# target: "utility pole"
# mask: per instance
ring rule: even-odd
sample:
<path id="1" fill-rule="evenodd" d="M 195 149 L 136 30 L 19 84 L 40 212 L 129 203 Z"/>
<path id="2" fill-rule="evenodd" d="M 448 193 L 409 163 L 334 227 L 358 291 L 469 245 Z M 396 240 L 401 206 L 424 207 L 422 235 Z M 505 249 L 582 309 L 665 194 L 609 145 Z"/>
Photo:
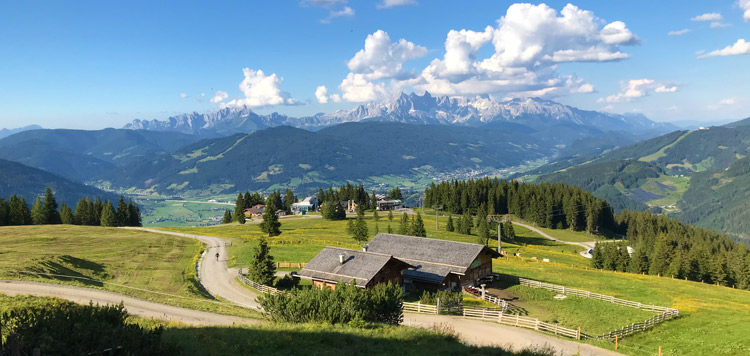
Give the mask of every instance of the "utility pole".
<path id="1" fill-rule="evenodd" d="M 502 229 L 501 231 L 502 224 L 506 219 L 507 221 L 507 217 L 503 215 L 488 215 L 487 219 L 488 219 L 489 222 L 497 223 L 498 225 L 498 245 L 497 252 L 501 252 L 502 248 Z"/>
<path id="2" fill-rule="evenodd" d="M 438 218 L 438 211 L 443 209 L 442 205 L 437 205 L 432 207 L 435 211 L 436 217 L 436 231 L 439 230 L 439 226 L 438 223 L 439 219 Z"/>

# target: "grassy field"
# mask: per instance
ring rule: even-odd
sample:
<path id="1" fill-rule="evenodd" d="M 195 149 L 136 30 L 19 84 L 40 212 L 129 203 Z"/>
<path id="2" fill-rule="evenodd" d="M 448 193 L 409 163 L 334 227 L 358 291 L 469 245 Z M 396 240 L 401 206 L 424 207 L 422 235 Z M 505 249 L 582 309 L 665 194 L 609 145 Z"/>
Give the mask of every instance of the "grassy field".
<path id="1" fill-rule="evenodd" d="M 141 205 L 142 211 L 142 222 L 144 227 L 167 226 L 205 226 L 218 224 L 224 212 L 228 207 L 231 211 L 235 206 L 212 202 L 167 200 L 165 199 L 138 199 L 137 203 Z"/>
<path id="2" fill-rule="evenodd" d="M 492 267 L 496 272 L 519 276 L 615 296 L 624 299 L 680 309 L 680 318 L 665 323 L 649 331 L 631 336 L 620 341 L 620 352 L 631 355 L 641 355 L 656 354 L 658 347 L 662 346 L 662 355 L 746 355 L 750 353 L 750 291 L 745 291 L 688 281 L 607 271 L 601 271 L 557 264 L 547 264 L 530 261 L 526 259 L 498 259 Z M 596 343 L 600 346 L 614 348 L 609 343 Z M 584 311 L 593 314 L 597 313 L 596 309 Z"/>
<path id="3" fill-rule="evenodd" d="M 25 271 L 88 278 L 107 283 L 101 283 L 83 279 L 53 278 L 36 277 L 26 274 L 20 274 L 20 278 L 104 289 L 147 300 L 196 309 L 258 318 L 258 313 L 231 305 L 215 303 L 202 293 L 195 278 L 195 264 L 202 248 L 200 243 L 193 240 L 151 233 L 113 228 L 61 225 L 49 226 L 22 226 L 0 227 L 0 278 L 18 278 L 19 274 L 10 271 Z M 132 288 L 138 288 L 166 293 L 174 296 L 150 293 Z"/>
<path id="4" fill-rule="evenodd" d="M 357 249 L 361 246 L 346 233 L 347 222 L 308 218 L 303 219 L 295 218 L 282 219 L 281 235 L 268 239 L 272 254 L 277 262 L 307 262 L 326 246 L 334 246 Z M 513 241 L 503 241 L 503 249 L 512 254 L 517 252 L 524 256 L 541 258 L 547 258 L 554 262 L 582 266 L 589 266 L 588 260 L 582 258 L 577 254 L 582 248 L 548 240 L 529 230 L 521 227 L 515 227 L 517 238 Z M 243 225 L 233 224 L 211 227 L 166 227 L 160 229 L 186 233 L 216 236 L 232 241 L 233 245 L 229 250 L 231 267 L 245 267 L 249 265 L 251 255 L 258 238 L 263 235 L 258 225 L 252 223 Z M 447 217 L 440 217 L 440 230 L 435 229 L 435 215 L 423 217 L 428 238 L 432 238 L 475 243 L 479 242 L 476 235 L 465 235 L 444 231 Z M 391 223 L 385 216 L 381 216 L 377 224 L 379 232 L 386 232 L 389 223 L 394 233 L 397 229 L 400 216 L 396 215 Z M 367 218 L 368 228 L 371 236 L 375 235 L 375 222 L 371 216 Z M 490 247 L 497 248 L 497 241 L 490 241 Z"/>
<path id="5" fill-rule="evenodd" d="M 267 324 L 251 326 L 219 327 L 188 327 L 173 323 L 168 323 L 134 317 L 130 317 L 127 321 L 149 328 L 164 326 L 162 340 L 179 346 L 185 355 L 200 355 L 205 356 L 218 355 L 316 355 L 327 354 L 350 355 L 423 355 L 427 349 L 431 355 L 453 355 L 464 354 L 487 355 L 552 355 L 551 352 L 531 351 L 511 353 L 498 348 L 478 347 L 469 346 L 460 342 L 453 336 L 450 327 L 439 330 L 429 330 L 400 326 L 378 326 L 366 328 L 359 328 L 342 325 L 302 324 Z M 68 301 L 53 298 L 40 298 L 24 296 L 10 297 L 0 294 L 0 315 L 12 309 L 47 306 L 54 306 Z"/>
<path id="6" fill-rule="evenodd" d="M 643 184 L 642 189 L 650 193 L 661 195 L 664 197 L 647 202 L 648 205 L 653 206 L 664 206 L 675 205 L 682 197 L 682 196 L 688 188 L 690 179 L 689 177 L 678 177 L 662 175 L 660 178 L 649 178 L 646 183 Z"/>

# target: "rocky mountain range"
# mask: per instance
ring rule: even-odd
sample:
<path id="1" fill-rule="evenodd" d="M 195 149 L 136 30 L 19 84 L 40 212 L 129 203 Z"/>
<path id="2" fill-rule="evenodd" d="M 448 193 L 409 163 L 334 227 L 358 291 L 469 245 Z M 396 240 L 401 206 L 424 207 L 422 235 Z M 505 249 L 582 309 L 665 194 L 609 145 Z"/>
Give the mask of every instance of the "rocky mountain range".
<path id="1" fill-rule="evenodd" d="M 208 137 L 220 137 L 238 133 L 245 133 L 271 127 L 286 126 L 314 130 L 347 122 L 381 121 L 414 124 L 451 125 L 478 127 L 489 125 L 501 128 L 506 125 L 522 125 L 533 130 L 547 129 L 552 124 L 587 130 L 592 134 L 614 131 L 619 131 L 653 136 L 675 130 L 674 125 L 655 122 L 640 114 L 623 115 L 583 110 L 551 101 L 534 98 L 516 99 L 500 102 L 487 97 L 465 98 L 461 97 L 433 96 L 427 92 L 422 95 L 402 93 L 398 96 L 389 100 L 364 104 L 348 110 L 341 110 L 331 113 L 320 113 L 313 116 L 295 117 L 274 113 L 267 115 L 259 115 L 246 107 L 239 108 L 229 107 L 205 114 L 195 113 L 177 115 L 164 120 L 135 120 L 123 128 L 137 130 L 174 131 Z"/>

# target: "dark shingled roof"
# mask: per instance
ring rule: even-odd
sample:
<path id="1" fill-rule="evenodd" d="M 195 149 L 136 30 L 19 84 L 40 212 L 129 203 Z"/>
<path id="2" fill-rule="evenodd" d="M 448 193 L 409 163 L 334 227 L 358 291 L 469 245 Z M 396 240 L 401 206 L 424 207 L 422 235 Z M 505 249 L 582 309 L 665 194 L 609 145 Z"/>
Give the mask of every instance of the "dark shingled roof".
<path id="1" fill-rule="evenodd" d="M 469 269 L 472 263 L 484 249 L 488 250 L 493 257 L 500 257 L 497 252 L 483 245 L 419 237 L 381 233 L 376 236 L 368 243 L 369 251 L 393 256 L 417 267 L 403 272 L 404 276 L 437 283 L 442 282 L 449 273 L 463 275 Z"/>
<path id="2" fill-rule="evenodd" d="M 322 251 L 311 260 L 299 273 L 300 277 L 326 281 L 350 283 L 353 279 L 355 284 L 360 287 L 365 287 L 370 280 L 387 265 L 389 261 L 393 260 L 397 263 L 403 264 L 403 268 L 413 267 L 407 263 L 394 259 L 391 255 L 332 247 L 325 247 Z M 338 255 L 342 252 L 346 254 L 344 258 L 345 262 L 340 264 Z"/>

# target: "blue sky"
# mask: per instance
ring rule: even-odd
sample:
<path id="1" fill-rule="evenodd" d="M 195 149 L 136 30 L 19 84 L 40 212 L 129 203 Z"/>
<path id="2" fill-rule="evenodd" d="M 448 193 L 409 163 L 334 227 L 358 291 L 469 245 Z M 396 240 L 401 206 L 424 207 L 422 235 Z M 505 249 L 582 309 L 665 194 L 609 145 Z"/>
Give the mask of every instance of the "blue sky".
<path id="1" fill-rule="evenodd" d="M 364 102 L 383 99 L 402 91 L 471 96 L 490 95 L 498 100 L 535 95 L 586 109 L 616 112 L 641 112 L 658 121 L 723 121 L 750 117 L 750 28 L 750 0 L 704 1 L 590 1 L 519 4 L 507 1 L 305 0 L 268 2 L 240 1 L 213 2 L 7 1 L 0 3 L 0 127 L 12 128 L 34 123 L 50 128 L 85 128 L 121 127 L 135 118 L 158 119 L 190 111 L 207 112 L 223 106 L 248 105 L 260 113 L 278 112 L 298 116 L 349 108 Z"/>

